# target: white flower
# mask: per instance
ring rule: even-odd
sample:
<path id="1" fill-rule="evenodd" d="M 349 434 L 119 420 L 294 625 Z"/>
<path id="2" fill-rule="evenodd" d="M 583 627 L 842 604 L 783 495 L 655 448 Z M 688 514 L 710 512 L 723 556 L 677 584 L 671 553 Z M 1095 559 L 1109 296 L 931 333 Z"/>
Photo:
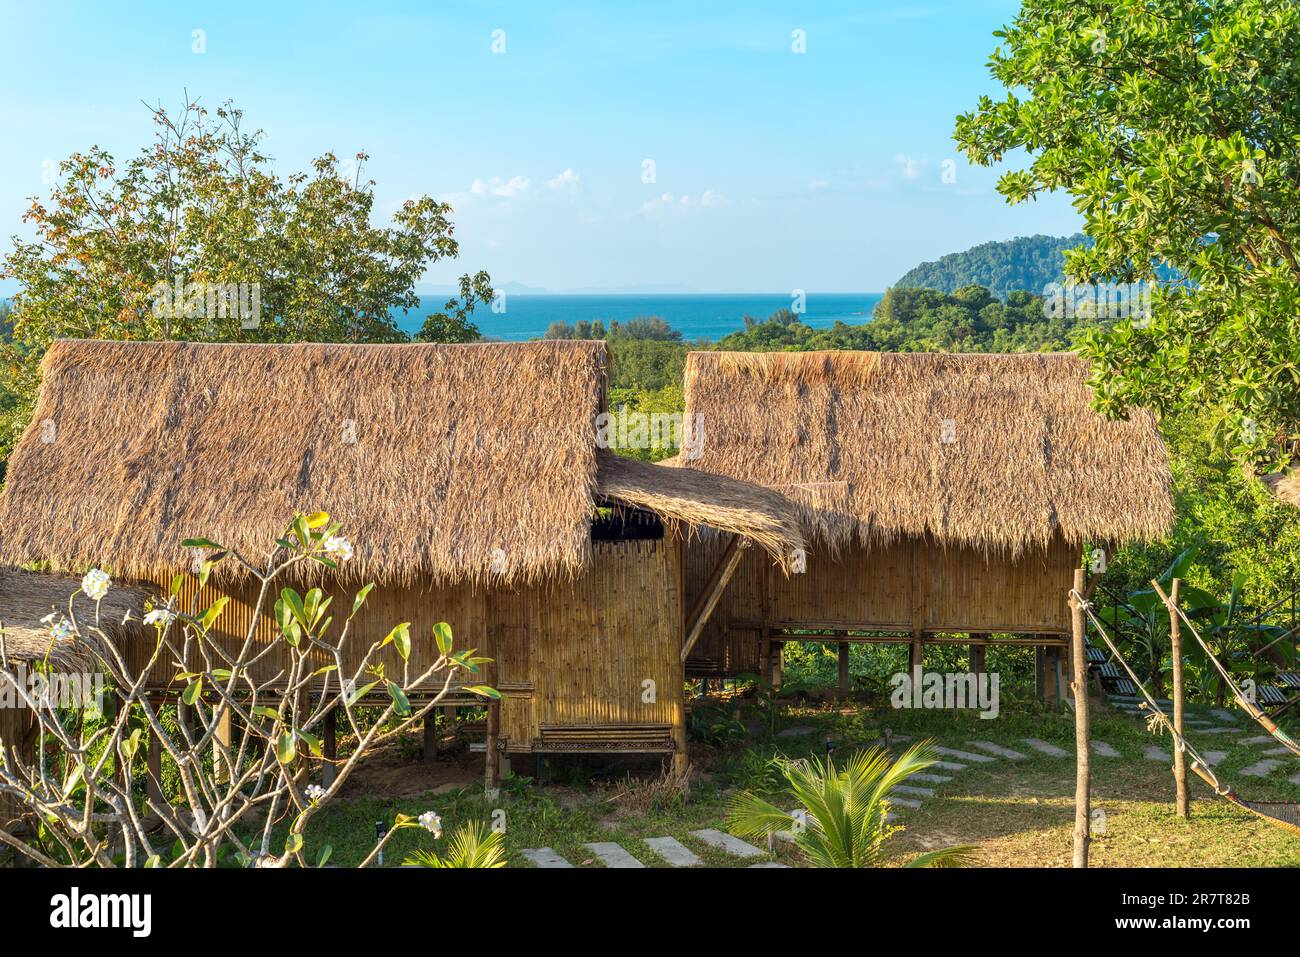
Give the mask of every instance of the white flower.
<path id="1" fill-rule="evenodd" d="M 164 608 L 156 608 L 146 613 L 143 620 L 145 625 L 155 625 L 160 624 L 164 626 L 170 623 L 176 616 L 171 610 Z"/>
<path id="2" fill-rule="evenodd" d="M 327 554 L 337 562 L 342 562 L 351 559 L 353 555 L 353 548 L 351 544 L 344 536 L 330 536 L 324 540 L 323 546 Z"/>
<path id="3" fill-rule="evenodd" d="M 418 821 L 421 827 L 433 834 L 435 838 L 442 838 L 442 818 L 435 811 L 426 811 L 419 816 Z"/>
<path id="4" fill-rule="evenodd" d="M 92 568 L 84 577 L 81 584 L 82 591 L 91 599 L 98 602 L 106 596 L 111 583 L 111 578 L 107 573 L 97 568 Z"/>
<path id="5" fill-rule="evenodd" d="M 56 640 L 63 640 L 72 637 L 73 633 L 73 628 L 70 622 L 66 618 L 62 618 L 51 626 L 51 635 Z"/>
<path id="6" fill-rule="evenodd" d="M 305 795 L 309 802 L 314 803 L 322 799 L 326 795 L 326 790 L 322 786 L 315 784 L 310 784 L 305 789 Z"/>

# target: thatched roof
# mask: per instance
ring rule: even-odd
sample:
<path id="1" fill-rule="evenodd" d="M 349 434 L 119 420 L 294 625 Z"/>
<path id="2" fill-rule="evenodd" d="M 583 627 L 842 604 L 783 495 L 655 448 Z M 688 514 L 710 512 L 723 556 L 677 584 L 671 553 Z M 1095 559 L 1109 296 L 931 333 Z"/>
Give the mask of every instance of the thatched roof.
<path id="1" fill-rule="evenodd" d="M 771 487 L 799 501 L 809 533 L 832 547 L 890 541 L 901 536 L 930 536 L 934 541 L 1011 553 L 1046 545 L 1056 533 L 1071 542 L 1120 541 L 1161 537 L 1173 521 L 1167 453 L 1151 414 L 1138 409 L 1125 421 L 1107 421 L 1091 409 L 1085 361 L 1072 354 L 973 355 L 831 352 L 762 354 L 702 352 L 687 357 L 686 412 L 703 416 L 703 453 L 687 466 Z"/>
<path id="2" fill-rule="evenodd" d="M 603 452 L 598 463 L 598 491 L 603 496 L 646 509 L 672 520 L 691 526 L 704 526 L 741 535 L 769 551 L 782 564 L 788 564 L 792 551 L 804 545 L 797 509 L 785 496 L 756 485 L 706 473 L 630 459 Z"/>
<path id="3" fill-rule="evenodd" d="M 186 538 L 204 537 L 260 558 L 296 511 L 328 510 L 354 546 L 355 556 L 340 569 L 344 578 L 393 586 L 421 582 L 504 584 L 574 574 L 590 560 L 590 524 L 597 497 L 597 416 L 604 410 L 608 359 L 605 343 L 576 341 L 459 345 L 268 345 L 61 341 L 50 346 L 33 421 L 10 460 L 6 487 L 0 495 L 0 563 L 18 565 L 38 561 L 75 573 L 97 564 L 119 577 L 146 578 L 189 567 L 194 559 L 179 544 Z M 720 499 L 701 499 L 696 513 L 726 522 L 754 521 L 754 534 L 770 546 L 783 520 L 760 514 L 773 500 L 756 489 L 752 515 L 736 505 L 736 486 L 718 486 Z M 690 512 L 686 493 L 657 499 L 681 518 Z M 237 567 L 224 561 L 219 574 Z"/>
<path id="4" fill-rule="evenodd" d="M 95 603 L 80 590 L 80 579 L 71 577 L 0 568 L 0 624 L 3 628 L 5 649 L 12 661 L 30 661 L 48 658 L 64 667 L 91 667 L 92 657 L 85 646 L 67 639 L 51 643 L 51 624 L 41 620 L 53 612 L 56 621 L 69 616 L 69 599 L 72 598 L 71 611 L 85 640 L 94 640 L 91 629 L 97 627 L 115 642 L 124 639 L 138 628 L 143 617 L 147 592 L 139 588 L 120 586 L 115 582 L 97 609 Z M 129 612 L 134 624 L 123 622 Z"/>
<path id="5" fill-rule="evenodd" d="M 52 344 L 43 363 L 44 378 L 34 417 L 11 459 L 6 487 L 0 498 L 0 563 L 46 560 L 55 568 L 77 571 L 93 563 L 108 565 L 115 575 L 138 577 L 191 565 L 181 540 L 202 536 L 260 557 L 296 511 L 329 510 L 355 548 L 355 557 L 341 569 L 348 578 L 392 584 L 429 580 L 487 579 L 496 553 L 505 552 L 510 577 L 531 580 L 553 571 L 576 571 L 587 559 L 595 477 L 594 418 L 602 410 L 607 354 L 604 343 L 566 342 L 461 345 L 269 345 L 62 341 Z"/>

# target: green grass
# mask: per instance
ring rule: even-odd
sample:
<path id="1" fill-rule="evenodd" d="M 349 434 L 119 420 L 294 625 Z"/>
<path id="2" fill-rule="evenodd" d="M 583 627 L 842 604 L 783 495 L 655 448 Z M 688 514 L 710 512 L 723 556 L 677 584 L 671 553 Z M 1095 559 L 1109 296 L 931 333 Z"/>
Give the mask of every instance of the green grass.
<path id="1" fill-rule="evenodd" d="M 373 846 L 375 821 L 432 809 L 443 815 L 448 832 L 466 820 L 504 815 L 510 866 L 531 866 L 520 853 L 526 848 L 549 846 L 575 865 L 601 866 L 583 846 L 585 842 L 615 841 L 649 866 L 661 863 L 641 839 L 673 835 L 711 866 L 734 867 L 749 864 L 691 838 L 689 831 L 707 827 L 725 828 L 725 801 L 737 789 L 755 789 L 782 803 L 790 802 L 772 788 L 767 763 L 777 752 L 793 757 L 823 752 L 829 737 L 841 753 L 872 745 L 885 729 L 968 751 L 970 739 L 991 740 L 1026 754 L 1025 760 L 972 765 L 935 787 L 938 793 L 917 810 L 896 808 L 903 831 L 892 842 L 899 863 L 922 851 L 952 844 L 974 844 L 979 864 L 998 866 L 1067 866 L 1070 860 L 1074 785 L 1074 731 L 1072 718 L 1025 703 L 984 721 L 971 712 L 915 711 L 826 705 L 786 711 L 778 727 L 807 726 L 815 730 L 805 737 L 768 739 L 760 734 L 725 750 L 692 752 L 698 772 L 688 797 L 649 807 L 615 798 L 616 788 L 591 785 L 583 764 L 556 762 L 543 785 L 507 786 L 498 800 L 487 803 L 477 782 L 460 791 L 395 798 L 369 797 L 336 801 L 315 820 L 307 840 L 307 858 L 313 861 L 323 844 L 332 845 L 335 864 L 356 865 Z M 1154 742 L 1169 751 L 1170 740 L 1147 733 L 1142 720 L 1094 706 L 1093 736 L 1118 748 L 1121 758 L 1093 758 L 1093 805 L 1106 813 L 1106 833 L 1093 840 L 1092 863 L 1097 866 L 1300 866 L 1300 840 L 1221 800 L 1192 775 L 1193 819 L 1181 822 L 1173 813 L 1173 782 L 1168 763 L 1145 760 L 1142 749 Z M 1244 797 L 1263 800 L 1300 800 L 1300 788 L 1286 780 L 1300 772 L 1300 762 L 1282 757 L 1282 766 L 1263 779 L 1242 778 L 1240 769 L 1261 759 L 1268 746 L 1235 745 L 1230 736 L 1190 733 L 1196 747 L 1230 752 L 1216 769 L 1222 781 L 1232 784 Z M 430 835 L 413 828 L 394 837 L 386 854 L 386 864 L 398 864 L 415 846 L 436 847 Z M 1050 741 L 1071 752 L 1065 759 L 1043 755 L 1023 743 L 1025 736 Z M 779 843 L 776 859 L 798 866 L 797 850 Z M 1264 732 L 1242 715 L 1237 722 L 1247 738 Z"/>

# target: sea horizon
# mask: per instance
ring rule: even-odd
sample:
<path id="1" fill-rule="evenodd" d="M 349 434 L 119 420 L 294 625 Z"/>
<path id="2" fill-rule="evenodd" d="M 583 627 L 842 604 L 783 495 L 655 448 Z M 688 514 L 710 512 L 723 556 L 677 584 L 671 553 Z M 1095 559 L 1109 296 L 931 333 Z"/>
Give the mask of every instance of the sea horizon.
<path id="1" fill-rule="evenodd" d="M 520 341 L 542 337 L 553 322 L 561 321 L 571 324 L 581 321 L 625 322 L 636 317 L 660 317 L 688 342 L 703 338 L 715 340 L 743 329 L 746 315 L 762 321 L 779 310 L 793 308 L 794 300 L 788 292 L 764 293 L 667 293 L 659 294 L 609 293 L 568 294 L 544 293 L 505 294 L 504 311 L 496 312 L 486 305 L 476 308 L 471 319 L 485 338 Z M 814 328 L 829 328 L 839 321 L 855 325 L 869 322 L 883 292 L 823 293 L 805 293 L 801 321 Z M 448 295 L 422 294 L 418 310 L 393 309 L 392 316 L 402 330 L 410 334 L 418 333 L 426 315 L 443 309 Z"/>

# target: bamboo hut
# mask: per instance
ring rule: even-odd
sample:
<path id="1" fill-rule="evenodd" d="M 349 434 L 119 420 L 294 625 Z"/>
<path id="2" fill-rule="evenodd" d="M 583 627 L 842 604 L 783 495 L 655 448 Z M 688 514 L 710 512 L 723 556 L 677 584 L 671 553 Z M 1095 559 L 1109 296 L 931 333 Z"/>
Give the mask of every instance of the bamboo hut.
<path id="1" fill-rule="evenodd" d="M 969 642 L 977 669 L 990 641 L 1038 645 L 1041 687 L 1052 698 L 1063 682 L 1061 654 L 1071 627 L 1065 597 L 1085 543 L 1109 549 L 1128 541 L 1161 537 L 1173 521 L 1167 454 L 1152 415 L 1139 409 L 1124 421 L 1107 421 L 1092 410 L 1085 362 L 1073 354 L 973 355 L 828 352 L 763 354 L 702 352 L 687 357 L 686 414 L 702 417 L 702 454 L 682 467 L 754 483 L 781 492 L 796 503 L 810 541 L 805 574 L 781 577 L 747 556 L 686 664 L 691 675 L 729 674 L 778 667 L 782 639 L 817 632 L 833 640 L 909 642 L 915 666 L 931 641 Z M 705 590 L 726 546 L 714 535 L 689 554 L 687 597 Z"/>
<path id="2" fill-rule="evenodd" d="M 563 342 L 465 345 L 258 345 L 60 341 L 50 348 L 32 424 L 15 450 L 0 503 L 0 563 L 38 562 L 77 574 L 92 564 L 158 588 L 182 572 L 181 600 L 206 608 L 221 594 L 231 599 L 216 627 L 217 639 L 236 647 L 251 624 L 256 582 L 225 561 L 202 587 L 183 539 L 202 536 L 250 555 L 262 555 L 295 511 L 328 510 L 355 547 L 351 561 L 313 581 L 348 606 L 352 592 L 368 581 L 378 585 L 353 625 L 353 647 L 366 648 L 400 621 L 412 622 L 412 669 L 423 669 L 436 653 L 431 626 L 447 620 L 459 648 L 473 647 L 496 660 L 482 680 L 501 689 L 500 734 L 507 752 L 625 750 L 685 754 L 682 650 L 690 613 L 684 595 L 685 542 L 705 528 L 737 537 L 778 565 L 803 542 L 793 505 L 780 494 L 736 480 L 617 459 L 598 448 L 596 419 L 605 411 L 608 353 L 603 343 Z M 150 644 L 126 636 L 122 643 L 128 660 L 145 655 Z M 276 640 L 270 615 L 258 622 L 257 641 Z M 256 680 L 272 680 L 281 665 L 268 655 Z"/>

